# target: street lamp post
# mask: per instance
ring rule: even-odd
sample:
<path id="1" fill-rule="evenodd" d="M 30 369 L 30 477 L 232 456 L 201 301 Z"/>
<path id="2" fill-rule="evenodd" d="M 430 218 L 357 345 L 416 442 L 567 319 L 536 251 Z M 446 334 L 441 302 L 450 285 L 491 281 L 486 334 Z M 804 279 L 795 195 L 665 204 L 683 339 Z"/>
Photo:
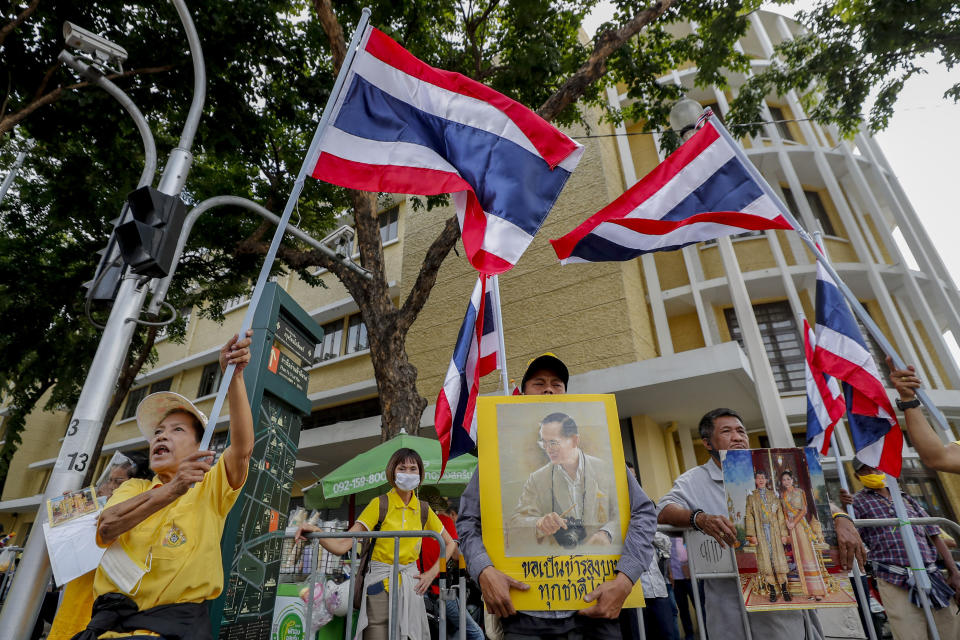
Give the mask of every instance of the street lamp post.
<path id="1" fill-rule="evenodd" d="M 42 527 L 46 519 L 45 500 L 80 488 L 88 466 L 97 463 L 92 458 L 103 422 L 140 313 L 148 292 L 148 279 L 128 273 L 122 282 L 65 436 L 57 461 L 53 469 L 35 521 L 35 534 L 29 538 L 13 582 L 0 615 L 0 638 L 7 640 L 26 640 L 30 637 L 50 575 L 50 568 Z M 195 76 L 194 96 L 178 146 L 171 153 L 158 185 L 160 193 L 178 196 L 184 185 L 193 158 L 189 150 L 196 132 L 205 99 L 206 77 L 200 41 L 191 17 L 183 0 L 172 0 L 187 34 Z"/>

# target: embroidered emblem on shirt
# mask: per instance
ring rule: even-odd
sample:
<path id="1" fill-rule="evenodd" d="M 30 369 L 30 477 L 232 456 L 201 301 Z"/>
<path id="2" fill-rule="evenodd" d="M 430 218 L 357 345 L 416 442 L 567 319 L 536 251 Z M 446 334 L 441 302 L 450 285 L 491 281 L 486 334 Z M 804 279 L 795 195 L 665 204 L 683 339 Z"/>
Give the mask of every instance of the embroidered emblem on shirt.
<path id="1" fill-rule="evenodd" d="M 186 543 L 187 538 L 184 532 L 174 523 L 167 532 L 162 541 L 162 546 L 170 548 L 174 548 L 179 547 Z"/>

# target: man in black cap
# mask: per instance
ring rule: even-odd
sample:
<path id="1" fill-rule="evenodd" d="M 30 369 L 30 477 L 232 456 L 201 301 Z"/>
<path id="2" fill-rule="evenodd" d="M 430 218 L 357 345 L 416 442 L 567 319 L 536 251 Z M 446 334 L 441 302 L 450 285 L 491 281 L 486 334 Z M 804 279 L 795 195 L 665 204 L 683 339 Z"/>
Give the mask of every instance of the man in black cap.
<path id="1" fill-rule="evenodd" d="M 527 590 L 529 586 L 508 576 L 494 567 L 482 541 L 479 472 L 475 471 L 462 496 L 457 528 L 460 538 L 460 546 L 470 573 L 480 584 L 487 610 L 501 618 L 505 640 L 521 640 L 536 638 L 563 640 L 578 638 L 621 639 L 620 627 L 617 618 L 623 603 L 642 573 L 646 570 L 653 556 L 653 539 L 656 529 L 655 507 L 632 475 L 628 474 L 631 517 L 617 569 L 617 575 L 586 596 L 586 601 L 596 603 L 580 611 L 545 611 L 517 612 L 510 599 L 510 589 Z M 545 353 L 529 362 L 519 390 L 525 395 L 558 395 L 566 393 L 570 374 L 564 363 L 552 353 Z"/>

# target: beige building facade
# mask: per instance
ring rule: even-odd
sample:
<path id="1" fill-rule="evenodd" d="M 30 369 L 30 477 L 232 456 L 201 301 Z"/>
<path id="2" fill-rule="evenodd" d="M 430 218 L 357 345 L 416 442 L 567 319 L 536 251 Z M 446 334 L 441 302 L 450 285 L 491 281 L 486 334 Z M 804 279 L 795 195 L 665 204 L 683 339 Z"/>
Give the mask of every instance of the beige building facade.
<path id="1" fill-rule="evenodd" d="M 499 278 L 509 376 L 519 380 L 528 360 L 548 350 L 557 354 L 571 368 L 570 393 L 615 393 L 627 458 L 635 461 L 644 487 L 654 499 L 664 495 L 679 474 L 707 458 L 695 430 L 701 414 L 723 405 L 742 412 L 754 446 L 790 446 L 803 440 L 805 417 L 802 318 L 813 318 L 816 263 L 795 233 L 768 231 L 699 244 L 622 263 L 560 265 L 547 239 L 563 235 L 618 196 L 659 162 L 657 134 L 644 134 L 640 123 L 609 124 L 599 122 L 569 132 L 585 145 L 585 154 L 539 234 L 515 268 Z M 823 232 L 825 247 L 838 271 L 906 361 L 917 365 L 934 401 L 954 424 L 953 440 L 960 425 L 960 368 L 950 355 L 944 332 L 960 337 L 960 295 L 876 142 L 866 134 L 844 141 L 835 131 L 808 121 L 797 96 L 769 96 L 764 134 L 741 139 L 748 155 L 806 228 Z M 312 288 L 292 276 L 278 282 L 324 327 L 326 335 L 310 371 L 309 395 L 314 411 L 303 421 L 294 495 L 356 454 L 380 442 L 380 411 L 365 330 L 356 305 L 334 277 L 327 275 L 325 288 Z M 157 365 L 141 374 L 109 432 L 100 465 L 114 451 L 146 448 L 132 417 L 138 400 L 151 391 L 170 389 L 190 398 L 209 413 L 218 384 L 217 352 L 227 335 L 238 330 L 249 300 L 231 301 L 223 326 L 192 314 L 183 343 L 161 340 Z M 428 400 L 419 435 L 432 436 L 434 406 L 476 276 L 461 253 L 446 259 L 429 300 L 409 334 L 407 350 L 419 373 L 418 389 Z M 33 522 L 70 414 L 36 412 L 30 418 L 0 501 L 0 524 L 23 540 Z M 384 200 L 380 220 L 391 292 L 401 301 L 417 276 L 424 253 L 452 211 L 413 209 L 405 199 Z M 903 486 L 936 513 L 955 520 L 960 511 L 960 481 L 924 470 L 912 449 L 907 449 Z M 774 44 L 798 31 L 798 25 L 771 12 L 753 13 L 753 29 L 740 43 L 758 68 L 768 63 Z M 687 87 L 689 96 L 722 115 L 745 77 L 731 74 L 727 90 L 695 88 L 696 68 L 683 68 L 662 80 Z M 846 461 L 854 454 L 845 428 L 839 428 L 839 451 Z M 494 373 L 482 382 L 481 393 L 499 393 L 500 382 Z M 628 100 L 613 87 L 607 93 L 614 108 Z M 828 479 L 837 469 L 827 462 Z"/>

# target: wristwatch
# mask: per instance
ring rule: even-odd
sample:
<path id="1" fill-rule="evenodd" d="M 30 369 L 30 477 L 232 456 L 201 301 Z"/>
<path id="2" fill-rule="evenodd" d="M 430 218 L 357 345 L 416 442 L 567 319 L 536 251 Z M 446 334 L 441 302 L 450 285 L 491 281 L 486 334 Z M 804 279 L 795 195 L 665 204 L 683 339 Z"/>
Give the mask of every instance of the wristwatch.
<path id="1" fill-rule="evenodd" d="M 900 398 L 896 398 L 896 405 L 899 410 L 903 411 L 921 406 L 921 402 L 920 399 L 915 397 L 914 399 L 907 401 L 901 401 Z"/>

